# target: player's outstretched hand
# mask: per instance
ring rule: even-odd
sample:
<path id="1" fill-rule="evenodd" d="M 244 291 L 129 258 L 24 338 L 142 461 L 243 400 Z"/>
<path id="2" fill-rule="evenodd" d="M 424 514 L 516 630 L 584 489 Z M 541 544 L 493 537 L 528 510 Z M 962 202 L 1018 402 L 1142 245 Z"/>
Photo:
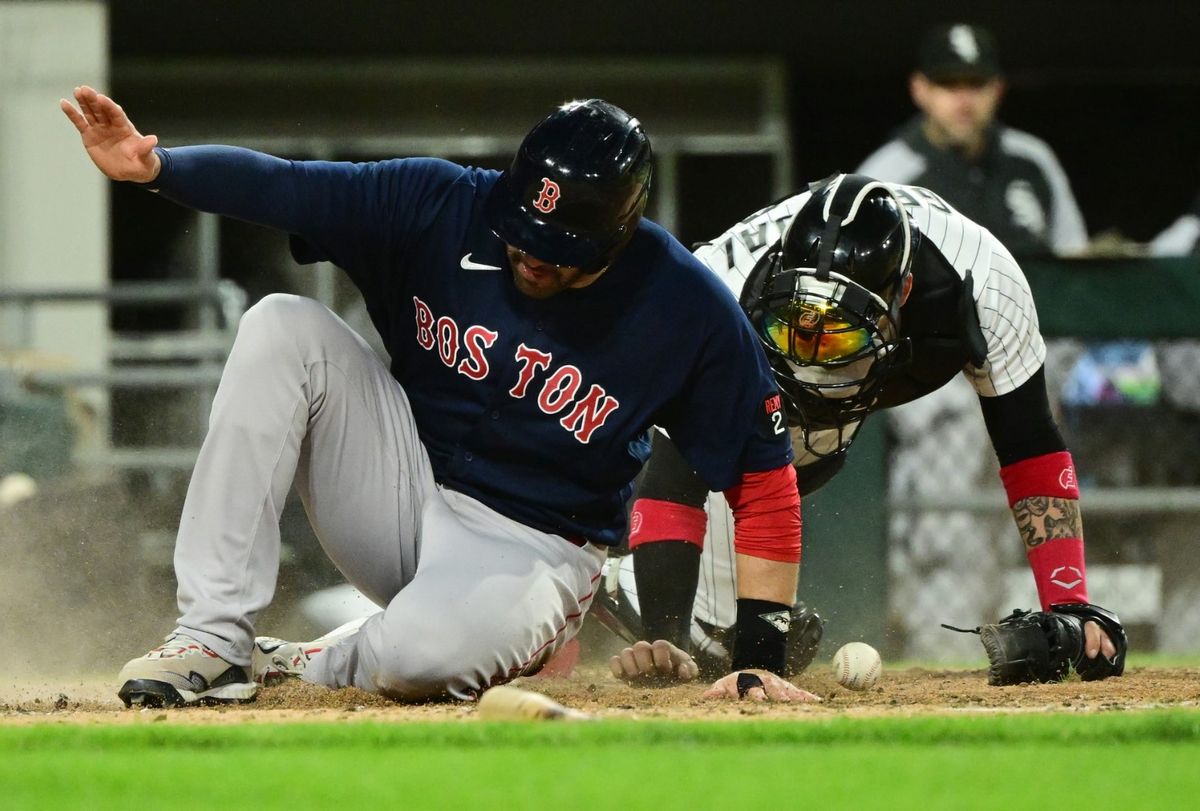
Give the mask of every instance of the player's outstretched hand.
<path id="1" fill-rule="evenodd" d="M 657 640 L 652 643 L 643 640 L 623 649 L 620 654 L 610 658 L 610 669 L 613 676 L 628 682 L 640 684 L 666 684 L 691 681 L 698 675 L 699 667 L 690 655 L 667 640 Z"/>
<path id="2" fill-rule="evenodd" d="M 60 99 L 60 107 L 79 132 L 85 149 L 97 167 L 111 179 L 146 183 L 156 179 L 161 168 L 160 159 L 153 149 L 158 142 L 157 136 L 140 134 L 118 104 L 110 98 L 87 86 L 81 86 L 74 89 L 74 96 L 78 109 L 66 99 Z"/>
<path id="3" fill-rule="evenodd" d="M 807 702 L 821 702 L 819 697 L 794 685 L 782 678 L 766 670 L 753 669 L 731 673 L 717 680 L 704 694 L 704 698 L 723 699 L 738 699 L 744 697 L 754 701 Z"/>

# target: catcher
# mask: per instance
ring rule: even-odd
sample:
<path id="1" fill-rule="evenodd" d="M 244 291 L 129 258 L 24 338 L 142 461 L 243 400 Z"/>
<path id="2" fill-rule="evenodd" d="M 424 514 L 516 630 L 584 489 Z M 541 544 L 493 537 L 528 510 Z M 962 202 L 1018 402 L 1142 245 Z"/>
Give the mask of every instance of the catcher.
<path id="1" fill-rule="evenodd" d="M 766 349 L 784 397 L 782 413 L 793 443 L 800 494 L 813 492 L 837 473 L 862 422 L 872 412 L 916 400 L 963 373 L 978 392 L 983 417 L 1001 466 L 1000 475 L 1035 580 L 1042 611 L 1017 613 L 978 630 L 991 663 L 991 684 L 1060 680 L 1071 667 L 1088 681 L 1122 674 L 1127 641 L 1118 616 L 1088 601 L 1078 488 L 1073 463 L 1049 409 L 1043 367 L 1045 350 L 1030 289 L 1015 259 L 992 235 L 925 188 L 878 182 L 863 175 L 836 175 L 750 216 L 695 252 L 734 292 Z M 691 471 L 665 435 L 659 434 L 632 510 L 629 559 L 610 582 L 609 603 L 637 633 L 635 611 L 647 636 L 611 660 L 613 674 L 629 680 L 661 675 L 685 680 L 697 669 L 687 649 L 693 645 L 700 660 L 716 650 L 739 661 L 770 662 L 772 674 L 795 673 L 810 659 L 814 625 L 811 613 L 746 592 L 736 576 L 750 562 L 730 540 L 728 511 Z M 770 697 L 770 683 L 753 697 Z"/>

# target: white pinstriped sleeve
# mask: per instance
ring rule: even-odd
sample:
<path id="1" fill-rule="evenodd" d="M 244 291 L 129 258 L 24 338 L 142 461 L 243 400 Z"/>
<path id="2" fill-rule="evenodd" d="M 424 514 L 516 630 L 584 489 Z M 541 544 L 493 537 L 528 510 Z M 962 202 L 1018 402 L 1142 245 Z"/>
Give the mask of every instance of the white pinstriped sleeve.
<path id="1" fill-rule="evenodd" d="M 793 218 L 810 196 L 809 192 L 805 191 L 754 213 L 713 240 L 699 246 L 693 254 L 707 266 L 726 284 L 736 297 L 740 296 L 746 280 L 758 261 L 782 236 Z"/>
<path id="2" fill-rule="evenodd" d="M 980 288 L 975 291 L 978 315 L 988 349 L 987 362 L 982 370 L 969 366 L 964 370 L 967 377 L 981 396 L 998 396 L 1013 391 L 1035 374 L 1045 361 L 1046 347 L 1040 332 L 1037 313 L 1028 283 L 1018 264 L 1005 247 L 984 231 L 990 244 L 989 271 L 979 280 Z"/>

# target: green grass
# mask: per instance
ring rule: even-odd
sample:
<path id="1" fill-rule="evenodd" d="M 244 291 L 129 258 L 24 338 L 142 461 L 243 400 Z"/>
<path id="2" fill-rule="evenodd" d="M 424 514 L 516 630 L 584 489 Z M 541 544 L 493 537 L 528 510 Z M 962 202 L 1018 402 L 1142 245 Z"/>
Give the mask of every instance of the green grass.
<path id="1" fill-rule="evenodd" d="M 1200 794 L 1200 711 L 1178 710 L 1080 715 L 972 715 L 944 717 L 681 723 L 625 720 L 578 724 L 352 723 L 309 725 L 185 726 L 170 725 L 0 727 L 0 800 L 5 808 L 337 808 L 558 809 L 772 809 L 849 805 L 861 808 L 1032 808 L 1081 802 L 1125 809 L 1184 807 Z"/>

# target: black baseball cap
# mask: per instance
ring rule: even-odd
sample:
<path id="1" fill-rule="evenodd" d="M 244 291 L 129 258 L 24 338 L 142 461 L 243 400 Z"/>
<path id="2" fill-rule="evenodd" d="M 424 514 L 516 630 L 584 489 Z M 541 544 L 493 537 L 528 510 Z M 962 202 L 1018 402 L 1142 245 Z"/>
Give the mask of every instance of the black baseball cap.
<path id="1" fill-rule="evenodd" d="M 956 23 L 939 26 L 928 31 L 922 39 L 918 52 L 917 71 L 936 82 L 964 79 L 987 80 L 998 77 L 1002 73 L 996 51 L 994 38 L 989 31 L 979 26 L 965 23 Z"/>

